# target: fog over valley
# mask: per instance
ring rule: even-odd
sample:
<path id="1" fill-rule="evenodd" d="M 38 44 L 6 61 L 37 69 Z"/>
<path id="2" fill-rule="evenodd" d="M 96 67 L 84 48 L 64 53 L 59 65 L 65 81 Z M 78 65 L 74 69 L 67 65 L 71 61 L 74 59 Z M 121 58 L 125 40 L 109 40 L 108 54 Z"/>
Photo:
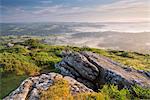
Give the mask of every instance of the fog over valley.
<path id="1" fill-rule="evenodd" d="M 142 22 L 125 22 L 119 23 L 115 22 L 109 23 L 87 23 L 59 22 L 52 22 L 50 23 L 3 23 L 2 25 L 2 29 L 0 33 L 1 36 L 24 36 L 31 37 L 42 38 L 44 42 L 45 42 L 52 45 L 67 45 L 80 46 L 84 46 L 96 48 L 110 49 L 125 50 L 134 51 L 138 51 L 144 53 L 149 53 L 150 49 L 150 23 Z M 12 40 L 14 41 L 18 40 L 16 39 L 17 40 Z"/>

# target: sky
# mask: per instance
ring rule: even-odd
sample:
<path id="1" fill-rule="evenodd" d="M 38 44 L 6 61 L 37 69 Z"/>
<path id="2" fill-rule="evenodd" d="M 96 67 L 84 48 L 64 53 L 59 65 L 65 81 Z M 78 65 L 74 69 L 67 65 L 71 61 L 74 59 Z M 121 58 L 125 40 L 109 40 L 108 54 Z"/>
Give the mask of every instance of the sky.
<path id="1" fill-rule="evenodd" d="M 0 22 L 144 22 L 149 22 L 150 20 L 150 0 L 1 0 L 0 9 Z"/>

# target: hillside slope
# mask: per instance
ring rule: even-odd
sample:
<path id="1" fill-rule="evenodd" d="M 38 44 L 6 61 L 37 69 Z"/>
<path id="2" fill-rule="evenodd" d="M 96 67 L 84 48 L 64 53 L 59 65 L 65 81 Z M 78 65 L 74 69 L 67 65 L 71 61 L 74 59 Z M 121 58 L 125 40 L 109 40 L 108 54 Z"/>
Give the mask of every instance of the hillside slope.
<path id="1" fill-rule="evenodd" d="M 1 91 L 4 91 L 0 94 L 0 98 L 4 98 L 5 97 L 18 87 L 21 82 L 28 77 L 34 77 L 38 75 L 39 76 L 43 73 L 49 73 L 53 72 L 60 73 L 64 75 L 68 75 L 66 73 L 62 73 L 62 70 L 58 68 L 55 68 L 56 63 L 58 65 L 63 62 L 65 58 L 63 54 L 62 56 L 62 51 L 70 51 L 80 53 L 78 52 L 92 52 L 87 54 L 89 55 L 92 54 L 97 55 L 89 58 L 93 61 L 88 63 L 90 64 L 88 65 L 96 66 L 95 68 L 99 75 L 99 69 L 100 67 L 104 68 L 105 67 L 118 75 L 128 80 L 134 80 L 136 81 L 131 83 L 136 83 L 142 86 L 148 86 L 149 82 L 149 77 L 148 79 L 150 68 L 150 55 L 148 54 L 142 54 L 134 52 L 120 51 L 110 50 L 106 50 L 84 47 L 80 48 L 76 47 L 64 46 L 52 46 L 41 43 L 41 41 L 34 39 L 30 39 L 23 42 L 9 43 L 1 43 L 0 46 L 0 65 L 1 81 L 0 85 Z M 104 81 L 104 85 L 100 84 L 96 84 L 94 88 L 85 84 L 88 88 L 89 87 L 94 90 L 99 91 L 100 88 L 100 92 L 92 94 L 78 94 L 81 95 L 93 95 L 95 96 L 100 95 L 104 97 L 114 98 L 118 98 L 118 96 L 124 98 L 128 98 L 126 97 L 133 98 L 149 98 L 149 92 L 150 92 L 149 88 L 147 89 L 137 86 L 131 85 L 131 90 L 134 91 L 134 95 L 131 95 L 128 89 L 123 88 L 120 84 L 117 86 L 114 86 L 115 83 L 108 84 L 109 82 Z M 90 78 L 90 81 L 94 81 L 92 79 L 94 73 L 92 73 L 88 70 L 84 71 L 83 69 L 84 72 L 88 72 L 87 76 L 84 77 L 86 78 Z M 82 79 L 83 75 L 77 71 L 72 70 L 74 71 L 69 71 L 80 75 L 78 76 Z M 96 65 L 92 64 L 94 60 L 98 60 L 95 64 L 105 65 L 104 66 L 100 66 L 98 69 Z M 85 83 L 80 80 L 81 79 L 76 79 L 72 74 L 71 77 L 75 78 L 78 82 Z M 110 81 L 110 77 L 106 79 L 108 80 L 106 81 Z M 84 70 L 86 66 L 82 66 Z M 120 90 L 120 86 L 121 86 L 123 90 Z M 97 76 L 97 72 L 95 73 L 96 77 L 100 75 Z M 87 59 L 88 57 L 87 58 L 85 54 L 84 57 Z M 139 79 L 141 79 L 140 84 L 139 83 Z M 78 62 L 83 61 L 83 59 L 82 59 Z M 127 96 L 129 92 L 130 96 Z M 99 56 L 98 59 L 95 57 Z M 117 68 L 118 73 L 117 71 L 116 73 L 116 68 Z M 130 73 L 131 74 L 126 74 L 126 73 Z M 78 70 L 80 71 L 80 67 Z M 108 93 L 113 92 L 110 94 Z M 83 53 L 81 55 L 83 56 Z M 74 56 L 71 57 L 74 58 Z"/>

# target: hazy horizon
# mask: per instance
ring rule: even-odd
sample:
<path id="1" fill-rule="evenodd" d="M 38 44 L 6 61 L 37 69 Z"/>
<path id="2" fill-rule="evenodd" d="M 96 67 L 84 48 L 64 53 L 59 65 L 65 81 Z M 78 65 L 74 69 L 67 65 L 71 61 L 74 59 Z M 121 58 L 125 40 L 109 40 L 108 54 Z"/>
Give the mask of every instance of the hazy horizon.
<path id="1" fill-rule="evenodd" d="M 5 24 L 9 23 L 7 24 L 11 23 L 9 24 L 13 23 L 11 24 L 20 23 L 25 24 L 28 23 L 32 23 L 30 24 L 35 23 L 150 23 L 150 21 L 135 21 L 137 22 L 131 21 L 119 21 L 121 22 L 117 21 L 98 21 L 96 22 L 92 21 L 94 22 L 82 21 L 40 21 L 42 22 L 38 21 L 34 21 L 36 22 L 0 22 L 1 23 L 5 23 L 3 24 L 7 23 Z"/>

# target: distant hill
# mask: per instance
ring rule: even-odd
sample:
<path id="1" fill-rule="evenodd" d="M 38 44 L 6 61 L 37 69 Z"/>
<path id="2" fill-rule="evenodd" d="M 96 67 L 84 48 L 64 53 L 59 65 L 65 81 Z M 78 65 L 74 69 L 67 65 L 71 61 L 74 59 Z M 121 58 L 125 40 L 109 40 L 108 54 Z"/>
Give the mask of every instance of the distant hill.
<path id="1" fill-rule="evenodd" d="M 134 51 L 144 53 L 150 53 L 150 33 L 148 29 L 147 28 L 146 23 L 80 23 L 62 22 L 56 23 L 58 22 L 55 22 L 51 23 L 1 23 L 1 27 L 0 36 L 5 36 L 5 37 L 9 36 L 13 37 L 17 37 L 17 39 L 13 38 L 12 41 L 16 41 L 20 40 L 20 41 L 24 39 L 24 37 L 39 38 L 43 39 L 47 44 L 56 45 L 63 45 L 80 46 L 78 47 L 87 46 L 93 48 L 101 48 L 108 49 L 121 50 Z"/>

